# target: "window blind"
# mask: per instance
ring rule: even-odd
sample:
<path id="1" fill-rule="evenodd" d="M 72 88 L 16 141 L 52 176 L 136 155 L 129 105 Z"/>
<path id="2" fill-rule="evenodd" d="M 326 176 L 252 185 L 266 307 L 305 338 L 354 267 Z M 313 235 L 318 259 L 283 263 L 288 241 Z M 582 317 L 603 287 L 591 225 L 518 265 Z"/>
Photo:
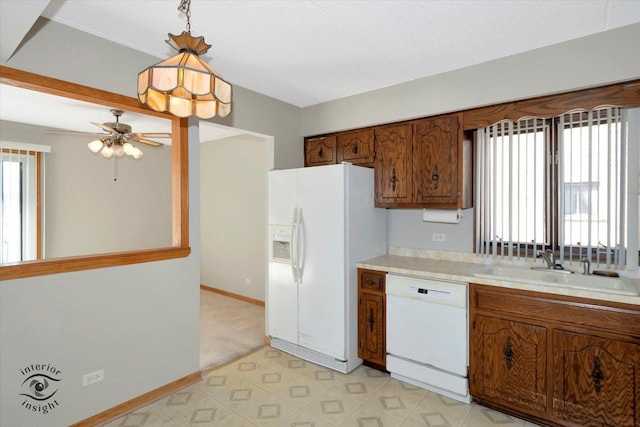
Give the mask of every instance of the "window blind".
<path id="1" fill-rule="evenodd" d="M 627 121 L 619 108 L 605 107 L 590 111 L 572 111 L 554 119 L 527 118 L 516 121 L 503 121 L 476 131 L 476 225 L 475 251 L 480 255 L 504 257 L 510 259 L 533 258 L 540 250 L 551 249 L 555 251 L 559 260 L 578 261 L 586 256 L 594 265 L 625 266 L 630 240 L 627 236 L 628 212 L 630 207 L 626 188 L 629 175 Z M 632 235 L 632 247 L 637 252 L 637 237 Z M 637 165 L 632 166 L 634 180 L 637 175 Z"/>

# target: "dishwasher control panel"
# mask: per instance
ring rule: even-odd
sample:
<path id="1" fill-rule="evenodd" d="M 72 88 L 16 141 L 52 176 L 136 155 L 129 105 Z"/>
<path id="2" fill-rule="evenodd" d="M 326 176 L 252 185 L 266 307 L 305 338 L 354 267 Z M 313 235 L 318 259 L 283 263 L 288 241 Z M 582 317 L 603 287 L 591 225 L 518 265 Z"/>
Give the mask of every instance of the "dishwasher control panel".
<path id="1" fill-rule="evenodd" d="M 467 296 L 468 284 L 463 282 L 457 282 L 422 278 L 392 274 L 387 274 L 386 281 L 386 291 L 387 295 L 393 295 L 401 297 L 418 299 L 426 301 L 459 307 L 466 308 L 467 304 Z"/>

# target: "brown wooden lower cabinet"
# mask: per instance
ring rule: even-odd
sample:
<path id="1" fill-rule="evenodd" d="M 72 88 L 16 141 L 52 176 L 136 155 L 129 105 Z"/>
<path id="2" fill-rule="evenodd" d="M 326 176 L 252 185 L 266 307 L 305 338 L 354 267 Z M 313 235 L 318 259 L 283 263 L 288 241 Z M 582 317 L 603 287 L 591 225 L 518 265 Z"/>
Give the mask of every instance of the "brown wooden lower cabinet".
<path id="1" fill-rule="evenodd" d="M 562 426 L 593 426 L 640 427 L 640 306 L 561 296 L 481 285 L 470 284 L 470 347 L 469 378 L 471 394 L 476 402 L 547 425 Z"/>
<path id="2" fill-rule="evenodd" d="M 527 410 L 531 409 L 544 412 L 546 408 L 546 328 L 531 324 L 478 315 L 475 319 L 472 359 L 476 361 L 470 380 L 472 389 L 482 395 L 509 402 L 513 406 Z"/>
<path id="3" fill-rule="evenodd" d="M 384 370 L 386 365 L 386 349 L 385 284 L 386 272 L 362 269 L 358 269 L 358 356 L 371 366 Z"/>
<path id="4" fill-rule="evenodd" d="M 554 415 L 580 425 L 611 426 L 640 426 L 640 345 L 627 342 L 555 329 L 553 333 L 553 358 L 554 364 L 553 409 Z"/>

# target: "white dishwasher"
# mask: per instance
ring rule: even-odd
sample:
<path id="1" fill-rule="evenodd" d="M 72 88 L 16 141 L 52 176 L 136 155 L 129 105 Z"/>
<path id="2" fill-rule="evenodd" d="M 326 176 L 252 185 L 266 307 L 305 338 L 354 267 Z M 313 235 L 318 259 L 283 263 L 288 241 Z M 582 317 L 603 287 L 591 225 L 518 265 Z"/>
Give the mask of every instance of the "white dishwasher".
<path id="1" fill-rule="evenodd" d="M 428 279 L 391 274 L 387 274 L 386 279 L 387 314 L 386 327 L 387 356 L 386 367 L 393 377 L 469 404 L 471 399 L 468 390 L 468 322 L 467 305 L 468 283 Z"/>

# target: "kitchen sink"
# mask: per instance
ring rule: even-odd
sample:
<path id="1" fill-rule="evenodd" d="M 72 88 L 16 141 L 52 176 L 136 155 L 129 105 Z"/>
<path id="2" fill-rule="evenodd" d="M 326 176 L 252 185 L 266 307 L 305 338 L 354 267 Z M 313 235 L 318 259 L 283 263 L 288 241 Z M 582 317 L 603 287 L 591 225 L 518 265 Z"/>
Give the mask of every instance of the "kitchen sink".
<path id="1" fill-rule="evenodd" d="M 540 285 L 572 288 L 584 290 L 634 296 L 638 296 L 640 293 L 632 281 L 625 278 L 616 277 L 618 278 L 578 274 L 571 274 L 566 270 L 536 269 L 496 266 L 488 266 L 473 275 L 477 277 L 494 279 L 514 282 Z"/>

